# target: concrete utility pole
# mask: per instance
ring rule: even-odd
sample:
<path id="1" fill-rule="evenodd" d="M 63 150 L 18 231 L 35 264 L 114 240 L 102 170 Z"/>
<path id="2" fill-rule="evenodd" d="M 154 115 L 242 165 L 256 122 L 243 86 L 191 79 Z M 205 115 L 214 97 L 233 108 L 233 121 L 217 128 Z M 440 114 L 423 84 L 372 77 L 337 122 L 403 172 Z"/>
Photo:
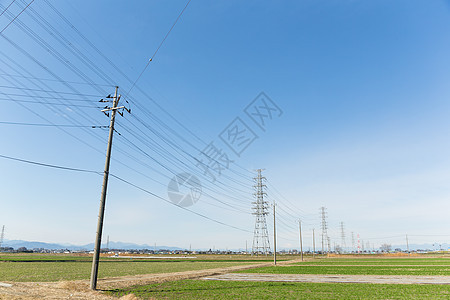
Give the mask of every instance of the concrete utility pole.
<path id="1" fill-rule="evenodd" d="M 276 234 L 276 214 L 275 207 L 276 205 L 274 201 L 273 208 L 273 227 L 274 243 L 274 265 L 276 265 Z"/>
<path id="2" fill-rule="evenodd" d="M 315 251 L 316 253 L 315 245 L 315 229 L 313 228 L 312 232 L 313 230 L 313 260 L 315 257 Z"/>
<path id="3" fill-rule="evenodd" d="M 299 220 L 299 229 L 300 243 L 301 259 L 303 262 L 303 254 L 302 239 L 302 233 L 301 224 L 301 220 Z"/>
<path id="4" fill-rule="evenodd" d="M 96 236 L 91 276 L 90 288 L 95 291 L 97 284 L 99 260 L 101 247 L 101 243 L 103 227 L 103 223 L 108 182 L 110 162 L 112 146 L 115 119 L 116 113 L 118 109 L 125 109 L 125 107 L 117 107 L 120 97 L 118 94 L 118 87 L 116 86 L 114 95 L 113 100 L 113 104 L 112 108 L 106 108 L 102 110 L 108 117 L 111 110 L 111 116 L 109 130 L 109 134 L 106 157 L 103 182 L 101 196 Z M 100 102 L 110 102 L 102 99 Z M 106 97 L 111 99 L 111 96 Z M 130 112 L 127 108 L 126 110 Z"/>
<path id="5" fill-rule="evenodd" d="M 408 236 L 406 233 L 406 241 L 407 251 L 409 254 L 409 247 Z"/>
<path id="6" fill-rule="evenodd" d="M 0 249 L 2 246 L 4 238 L 5 226 L 5 225 L 2 226 L 2 230 L 0 236 Z"/>
<path id="7" fill-rule="evenodd" d="M 359 254 L 361 251 L 360 240 L 360 236 L 361 235 L 357 234 L 357 253 Z"/>

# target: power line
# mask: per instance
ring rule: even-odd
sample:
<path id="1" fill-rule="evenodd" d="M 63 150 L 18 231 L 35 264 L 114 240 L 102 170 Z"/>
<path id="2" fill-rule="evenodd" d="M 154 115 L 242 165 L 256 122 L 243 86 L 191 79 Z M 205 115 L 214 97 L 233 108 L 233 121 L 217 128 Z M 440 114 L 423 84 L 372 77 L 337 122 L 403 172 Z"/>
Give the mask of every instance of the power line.
<path id="1" fill-rule="evenodd" d="M 0 75 L 4 76 L 13 77 L 17 77 L 21 78 L 37 80 L 44 81 L 56 82 L 60 82 L 60 81 L 53 79 L 45 78 L 41 78 L 32 76 L 28 77 L 26 76 L 16 75 L 4 73 L 0 73 Z M 108 87 L 113 87 L 113 85 L 107 84 L 90 83 L 73 81 L 63 81 L 66 83 L 84 85 L 92 85 Z"/>
<path id="2" fill-rule="evenodd" d="M 22 11 L 9 22 L 0 32 L 1 35 L 4 31 L 5 30 L 21 15 L 26 9 L 27 8 L 35 1 L 33 0 L 26 6 L 26 7 L 22 9 Z M 5 9 L 3 13 L 2 14 L 7 10 Z"/>
<path id="3" fill-rule="evenodd" d="M 22 90 L 33 91 L 51 93 L 61 94 L 76 95 L 92 97 L 96 97 L 98 98 L 103 97 L 102 95 L 84 94 L 79 93 L 69 92 L 56 91 L 39 89 L 34 89 L 21 87 L 17 87 L 1 85 L 0 86 L 2 88 L 17 89 Z"/>
<path id="4" fill-rule="evenodd" d="M 96 107 L 96 106 L 83 105 L 63 103 L 48 102 L 42 101 L 22 100 L 15 99 L 11 98 L 10 99 L 0 98 L 0 101 L 8 101 L 13 102 L 30 103 L 36 104 L 51 105 L 61 106 L 72 107 L 78 107 L 89 108 L 102 109 L 105 107 L 99 107 L 101 106 Z M 4 95 L 9 95 L 7 94 L 1 93 Z"/>
<path id="5" fill-rule="evenodd" d="M 16 0 L 13 0 L 2 12 L 0 15 L 0 18 L 9 8 Z"/>
<path id="6" fill-rule="evenodd" d="M 103 174 L 100 172 L 91 170 L 75 168 L 62 166 L 44 163 L 28 160 L 13 157 L 2 155 L 0 155 L 0 158 L 8 159 L 10 160 L 17 161 L 30 164 L 46 167 L 59 169 L 71 171 L 82 172 L 88 173 L 92 173 L 100 175 Z"/>
<path id="7" fill-rule="evenodd" d="M 63 81 L 58 77 L 54 77 L 59 79 L 55 81 L 57 81 L 63 83 L 69 83 L 71 82 Z M 82 77 L 83 79 L 91 81 L 89 77 L 88 79 L 87 75 L 86 77 Z M 55 91 L 51 91 L 41 90 L 39 91 L 48 92 L 53 92 L 57 93 Z M 45 48 L 43 49 L 49 49 L 44 45 L 40 45 Z M 160 44 L 160 45 L 157 50 L 159 50 L 159 49 L 164 41 Z M 76 75 L 80 76 L 84 75 L 79 73 Z M 177 19 L 177 22 L 180 17 L 181 17 L 181 13 Z M 165 40 L 170 32 L 168 32 L 168 33 L 164 39 Z M 39 65 L 42 67 L 45 69 L 45 66 L 43 65 Z M 175 23 L 174 24 L 171 29 L 172 30 Z M 92 83 L 87 83 L 90 84 L 92 85 Z M 186 5 L 185 10 L 187 6 L 188 5 Z M 153 55 L 156 55 L 156 51 L 155 54 Z M 34 35 L 36 34 L 34 33 L 33 33 Z M 87 96 L 89 96 L 88 94 Z M 184 9 L 183 10 L 184 12 Z"/>
<path id="8" fill-rule="evenodd" d="M 0 124 L 11 125 L 15 125 L 34 126 L 53 127 L 64 127 L 83 128 L 108 128 L 108 126 L 100 125 L 80 125 L 60 124 L 52 124 L 34 123 L 30 123 L 14 122 L 0 121 Z"/>
<path id="9" fill-rule="evenodd" d="M 251 231 L 234 226 L 212 218 L 200 213 L 196 212 L 185 207 L 181 206 L 166 199 L 141 187 L 128 181 L 113 174 L 110 174 L 110 176 L 115 178 L 123 182 L 140 190 L 168 203 L 190 212 L 201 217 L 209 220 L 222 225 L 235 229 L 245 232 L 247 232 L 251 233 Z"/>
<path id="10" fill-rule="evenodd" d="M 179 20 L 191 1 L 192 0 L 189 0 L 186 4 L 182 11 L 180 13 L 171 27 L 151 57 L 142 71 L 138 77 L 134 82 L 126 95 L 129 95 L 131 91 L 139 80 L 148 67 L 150 63 L 156 55 L 159 50 L 162 46 L 165 41 Z"/>
<path id="11" fill-rule="evenodd" d="M 46 0 L 44 0 L 51 9 L 55 11 L 62 20 L 67 24 L 87 43 L 101 56 L 123 76 L 131 83 L 132 83 L 131 79 L 127 75 L 121 71 L 121 69 L 114 65 L 114 63 L 109 59 L 94 45 L 66 18 L 53 6 Z M 137 86 L 140 92 L 149 99 L 173 120 L 179 125 L 196 138 L 205 143 L 197 136 L 185 126 L 181 123 L 163 108 L 155 101 L 150 97 L 142 90 Z M 146 108 L 141 106 L 140 109 L 146 112 Z M 231 169 L 232 173 L 236 173 L 236 171 Z M 241 166 L 236 165 L 239 167 Z"/>

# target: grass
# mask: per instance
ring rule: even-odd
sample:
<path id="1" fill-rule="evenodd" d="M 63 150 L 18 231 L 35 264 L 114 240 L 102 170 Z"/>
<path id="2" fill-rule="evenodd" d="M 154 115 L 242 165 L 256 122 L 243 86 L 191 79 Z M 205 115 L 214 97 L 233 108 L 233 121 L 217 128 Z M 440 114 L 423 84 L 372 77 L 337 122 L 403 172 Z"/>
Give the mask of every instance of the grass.
<path id="1" fill-rule="evenodd" d="M 446 258 L 383 258 L 361 259 L 333 258 L 331 259 L 319 259 L 307 261 L 288 266 L 267 267 L 243 271 L 249 273 L 289 274 L 318 274 L 341 275 L 437 275 L 446 276 L 450 275 L 450 259 Z"/>
<path id="2" fill-rule="evenodd" d="M 279 274 L 321 274 L 344 275 L 420 275 L 441 275 L 446 276 L 450 275 L 450 266 L 367 266 L 363 265 L 347 266 L 317 266 L 305 265 L 303 266 L 288 266 L 266 267 L 242 271 L 239 272 L 244 273 L 256 273 Z"/>
<path id="3" fill-rule="evenodd" d="M 318 265 L 322 264 L 327 265 L 445 265 L 450 266 L 450 258 L 382 258 L 356 259 L 338 258 L 324 259 L 318 259 L 297 263 L 297 265 Z"/>
<path id="4" fill-rule="evenodd" d="M 92 261 L 92 257 L 85 256 L 53 255 L 0 255 L 0 262 L 59 262 L 80 261 Z"/>
<path id="5" fill-rule="evenodd" d="M 267 262 L 273 259 L 269 256 L 227 255 L 192 255 L 187 257 L 180 255 L 165 255 L 159 256 L 151 256 L 161 258 L 142 258 L 118 257 L 120 258 L 102 256 L 100 261 L 99 272 L 99 278 L 145 274 L 179 272 L 184 271 L 208 269 L 250 264 Z M 0 256 L 0 281 L 37 282 L 44 282 L 66 280 L 72 280 L 89 279 L 91 270 L 92 256 L 87 255 L 65 254 L 10 254 L 2 253 Z M 282 259 L 284 260 L 291 259 L 291 257 L 286 255 Z M 135 256 L 132 254 L 122 254 L 125 256 Z"/>
<path id="6" fill-rule="evenodd" d="M 293 283 L 271 282 L 248 282 L 226 281 L 188 280 L 182 280 L 142 286 L 110 291 L 109 294 L 117 296 L 121 296 L 132 293 L 142 299 L 449 299 L 450 293 L 448 286 L 432 285 L 401 285 L 379 284 L 350 284 L 320 283 Z"/>
<path id="7" fill-rule="evenodd" d="M 91 261 L 76 261 L 54 262 L 50 261 L 48 262 L 0 262 L 0 281 L 37 282 L 44 282 L 66 280 L 70 280 L 89 279 L 91 270 Z M 133 261 L 101 261 L 99 267 L 99 278 L 133 275 L 146 274 L 165 273 L 207 269 L 226 267 L 240 265 L 251 264 L 252 262 L 242 263 L 244 262 L 216 262 L 194 261 L 141 261 L 135 260 Z"/>
<path id="8" fill-rule="evenodd" d="M 323 283 L 259 282 L 189 280 L 181 280 L 109 291 L 111 295 L 120 296 L 131 293 L 143 299 L 412 299 L 450 299 L 450 287 L 443 285 L 405 285 L 381 284 Z M 286 266 L 266 267 L 241 271 L 245 273 L 300 274 L 409 275 L 450 275 L 450 258 L 430 257 L 382 258 L 319 258 Z M 92 257 L 88 256 L 65 255 L 7 254 L 0 256 L 0 281 L 16 281 L 29 282 L 89 279 Z M 189 258 L 173 255 L 168 258 L 154 259 L 146 258 L 138 259 L 102 257 L 99 270 L 99 278 L 145 274 L 166 273 L 216 268 L 272 261 L 272 257 L 253 257 L 242 255 L 200 255 Z M 298 259 L 298 256 L 281 256 L 282 260 Z"/>

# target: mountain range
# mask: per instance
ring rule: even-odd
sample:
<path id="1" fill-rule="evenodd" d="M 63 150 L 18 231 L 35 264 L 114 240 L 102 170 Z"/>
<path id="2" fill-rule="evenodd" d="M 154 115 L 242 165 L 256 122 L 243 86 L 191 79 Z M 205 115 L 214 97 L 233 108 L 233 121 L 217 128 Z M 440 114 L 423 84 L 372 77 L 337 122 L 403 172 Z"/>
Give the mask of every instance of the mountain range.
<path id="1" fill-rule="evenodd" d="M 94 246 L 94 243 L 83 245 L 62 244 L 52 243 L 48 243 L 35 241 L 13 240 L 4 240 L 2 247 L 11 247 L 15 249 L 22 247 L 29 249 L 41 248 L 51 250 L 56 250 L 65 249 L 73 251 L 86 250 L 93 250 Z M 153 250 L 156 246 L 152 246 L 145 244 L 139 245 L 139 244 L 120 242 L 115 242 L 109 241 L 109 249 L 120 249 L 129 250 L 134 249 L 138 250 L 145 249 L 149 249 Z M 162 246 L 157 245 L 156 249 L 179 250 L 185 250 L 178 247 Z M 102 248 L 106 248 L 106 244 L 102 244 Z"/>

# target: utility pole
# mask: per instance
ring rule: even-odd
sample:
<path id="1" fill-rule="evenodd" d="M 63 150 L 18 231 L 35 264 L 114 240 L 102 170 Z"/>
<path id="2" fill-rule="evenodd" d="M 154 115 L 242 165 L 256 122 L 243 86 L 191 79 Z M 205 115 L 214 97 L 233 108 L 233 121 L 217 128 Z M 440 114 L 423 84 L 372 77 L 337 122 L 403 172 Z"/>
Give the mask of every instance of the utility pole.
<path id="1" fill-rule="evenodd" d="M 273 236 L 274 242 L 274 265 L 276 265 L 276 233 L 276 214 L 275 207 L 276 205 L 274 201 L 273 208 L 273 232 L 274 238 Z"/>
<path id="2" fill-rule="evenodd" d="M 327 240 L 328 250 L 327 257 L 329 253 L 330 253 L 331 247 L 331 245 L 330 238 L 327 234 Z"/>
<path id="3" fill-rule="evenodd" d="M 361 249 L 360 240 L 360 236 L 361 235 L 357 234 L 357 253 L 359 254 Z"/>
<path id="4" fill-rule="evenodd" d="M 315 245 L 315 229 L 313 228 L 312 232 L 313 230 L 313 260 L 315 257 L 315 251 L 316 253 Z"/>
<path id="5" fill-rule="evenodd" d="M 109 234 L 107 237 L 107 247 L 106 247 L 109 252 Z"/>
<path id="6" fill-rule="evenodd" d="M 106 157 L 103 182 L 101 196 L 100 204 L 97 227 L 96 238 L 94 250 L 93 262 L 92 266 L 90 287 L 92 290 L 96 290 L 98 274 L 99 259 L 100 255 L 102 234 L 103 228 L 103 223 L 108 182 L 110 162 L 112 146 L 114 127 L 116 112 L 120 109 L 126 109 L 130 114 L 130 110 L 124 107 L 118 107 L 118 103 L 121 95 L 118 95 L 118 88 L 116 85 L 115 92 L 113 97 L 113 105 L 111 108 L 107 107 L 101 111 L 109 117 L 109 111 L 111 111 L 111 116 L 109 130 L 109 134 Z M 107 100 L 103 100 L 103 99 L 99 102 L 110 102 Z M 105 98 L 111 98 L 110 94 L 109 96 Z M 118 113 L 122 115 L 121 111 Z"/>
<path id="7" fill-rule="evenodd" d="M 246 255 L 248 253 L 247 240 L 246 241 Z"/>
<path id="8" fill-rule="evenodd" d="M 301 224 L 301 220 L 299 220 L 299 229 L 300 243 L 301 259 L 303 262 L 303 254 L 302 239 L 302 233 Z"/>
<path id="9" fill-rule="evenodd" d="M 4 238 L 5 226 L 4 224 L 2 227 L 1 235 L 0 236 L 0 249 L 2 246 Z"/>
<path id="10" fill-rule="evenodd" d="M 409 254 L 409 247 L 408 236 L 406 233 L 406 241 L 407 251 Z"/>

